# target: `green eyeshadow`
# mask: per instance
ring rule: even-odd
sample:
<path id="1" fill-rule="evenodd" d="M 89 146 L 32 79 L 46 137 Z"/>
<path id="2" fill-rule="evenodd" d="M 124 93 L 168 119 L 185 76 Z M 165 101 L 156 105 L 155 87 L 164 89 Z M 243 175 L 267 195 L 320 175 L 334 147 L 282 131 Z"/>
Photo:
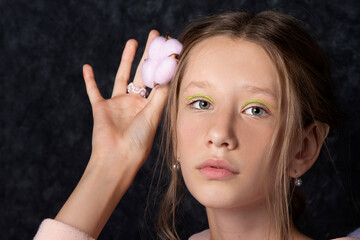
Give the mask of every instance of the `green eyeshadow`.
<path id="1" fill-rule="evenodd" d="M 270 105 L 263 101 L 259 100 L 250 100 L 246 102 L 245 102 L 243 106 L 241 107 L 243 107 L 249 103 L 256 102 L 261 103 L 267 106 L 272 109 L 277 109 L 277 107 L 274 107 Z"/>
<path id="2" fill-rule="evenodd" d="M 209 99 L 213 104 L 215 102 L 212 100 L 213 99 L 205 95 L 194 95 L 192 96 L 184 98 L 187 99 L 192 99 L 197 97 L 201 97 Z"/>

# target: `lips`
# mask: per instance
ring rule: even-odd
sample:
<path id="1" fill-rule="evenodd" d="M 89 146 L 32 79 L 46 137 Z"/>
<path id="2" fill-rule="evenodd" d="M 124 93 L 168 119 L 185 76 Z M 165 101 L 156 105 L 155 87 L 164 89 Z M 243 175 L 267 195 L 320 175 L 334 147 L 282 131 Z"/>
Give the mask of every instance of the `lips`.
<path id="1" fill-rule="evenodd" d="M 240 173 L 239 172 L 239 171 L 226 160 L 224 159 L 215 158 L 211 158 L 204 161 L 199 165 L 196 167 L 200 172 L 203 175 L 207 178 L 210 179 L 218 180 L 230 178 Z"/>

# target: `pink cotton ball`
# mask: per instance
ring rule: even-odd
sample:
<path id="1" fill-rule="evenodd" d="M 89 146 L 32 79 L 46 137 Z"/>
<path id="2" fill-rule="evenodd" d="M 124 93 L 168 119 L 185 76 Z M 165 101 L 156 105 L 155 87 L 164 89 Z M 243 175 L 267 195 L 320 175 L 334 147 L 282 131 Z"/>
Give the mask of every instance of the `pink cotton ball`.
<path id="1" fill-rule="evenodd" d="M 163 54 L 162 54 L 165 42 L 166 42 L 166 39 L 164 37 L 160 36 L 159 36 L 155 38 L 151 41 L 151 42 L 148 49 L 148 58 L 153 59 L 159 59 L 163 58 Z"/>
<path id="2" fill-rule="evenodd" d="M 177 61 L 172 57 L 167 57 L 159 62 L 158 65 L 155 70 L 154 81 L 157 84 L 163 85 L 169 83 L 172 78 L 175 72 L 177 65 Z"/>
<path id="3" fill-rule="evenodd" d="M 176 39 L 168 39 L 163 46 L 163 48 L 162 53 L 163 57 L 167 57 L 173 54 L 175 54 L 179 55 L 181 53 L 182 49 L 182 44 Z"/>
<path id="4" fill-rule="evenodd" d="M 172 78 L 175 72 L 177 65 L 177 60 L 173 57 L 168 57 L 174 54 L 179 55 L 182 50 L 182 44 L 178 40 L 174 39 L 168 39 L 160 36 L 153 39 L 149 46 L 148 51 L 148 58 L 143 64 L 141 70 L 143 82 L 148 88 L 153 88 L 155 84 L 163 85 L 168 83 Z"/>
<path id="5" fill-rule="evenodd" d="M 143 62 L 141 69 L 142 78 L 143 82 L 147 87 L 152 88 L 154 87 L 154 76 L 155 70 L 159 62 L 158 60 L 148 59 Z"/>

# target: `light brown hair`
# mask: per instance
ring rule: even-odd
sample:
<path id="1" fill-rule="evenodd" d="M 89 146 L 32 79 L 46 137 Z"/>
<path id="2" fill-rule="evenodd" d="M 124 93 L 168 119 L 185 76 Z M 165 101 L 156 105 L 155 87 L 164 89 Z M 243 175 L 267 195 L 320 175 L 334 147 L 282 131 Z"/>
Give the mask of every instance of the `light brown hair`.
<path id="1" fill-rule="evenodd" d="M 276 128 L 271 143 L 271 149 L 268 156 L 274 162 L 272 171 L 274 177 L 273 181 L 274 187 L 272 193 L 268 193 L 267 201 L 275 227 L 276 239 L 290 239 L 292 219 L 301 211 L 303 203 L 294 192 L 294 187 L 291 180 L 286 173 L 289 156 L 289 150 L 292 145 L 299 142 L 303 128 L 313 122 L 326 123 L 332 128 L 338 124 L 338 112 L 333 98 L 329 67 L 325 54 L 314 40 L 300 25 L 297 20 L 290 16 L 273 11 L 266 11 L 254 14 L 242 12 L 229 12 L 199 19 L 190 24 L 182 33 L 179 39 L 183 44 L 183 50 L 179 58 L 179 66 L 171 83 L 169 97 L 165 111 L 164 120 L 164 132 L 160 143 L 164 161 L 171 174 L 171 180 L 167 191 L 161 204 L 157 227 L 158 234 L 161 239 L 179 239 L 175 226 L 175 217 L 176 207 L 180 201 L 182 193 L 181 174 L 172 167 L 176 162 L 176 126 L 180 86 L 188 61 L 191 50 L 200 42 L 212 37 L 221 35 L 234 39 L 243 39 L 257 44 L 264 49 L 274 64 L 279 76 L 278 90 L 279 94 L 278 103 L 280 115 L 277 121 Z"/>

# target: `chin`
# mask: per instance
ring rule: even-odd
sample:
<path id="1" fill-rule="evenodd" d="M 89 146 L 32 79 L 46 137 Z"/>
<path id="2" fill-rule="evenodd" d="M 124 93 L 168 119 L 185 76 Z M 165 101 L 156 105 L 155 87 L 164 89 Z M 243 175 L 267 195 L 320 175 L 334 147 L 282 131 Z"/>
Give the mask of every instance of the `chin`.
<path id="1" fill-rule="evenodd" d="M 222 183 L 212 183 L 210 184 L 206 184 L 206 186 L 200 186 L 202 185 L 195 186 L 187 185 L 189 191 L 196 200 L 201 204 L 206 207 L 213 208 L 233 208 L 239 204 L 240 197 L 239 192 L 234 191 L 234 189 Z"/>
<path id="2" fill-rule="evenodd" d="M 252 208 L 258 206 L 265 206 L 266 204 L 266 200 L 265 196 L 250 198 L 243 198 L 239 196 L 238 197 L 232 196 L 225 197 L 213 196 L 200 195 L 196 196 L 193 195 L 196 200 L 205 207 L 207 208 L 218 209 L 243 209 L 241 208 L 247 209 Z"/>
<path id="3" fill-rule="evenodd" d="M 207 181 L 203 183 L 196 181 L 196 184 L 191 184 L 185 181 L 187 187 L 189 191 L 192 195 L 199 203 L 208 208 L 225 209 L 242 208 L 240 207 L 262 204 L 266 201 L 264 193 L 261 191 L 257 191 L 253 188 L 242 188 L 242 186 L 235 182 L 219 181 Z"/>

